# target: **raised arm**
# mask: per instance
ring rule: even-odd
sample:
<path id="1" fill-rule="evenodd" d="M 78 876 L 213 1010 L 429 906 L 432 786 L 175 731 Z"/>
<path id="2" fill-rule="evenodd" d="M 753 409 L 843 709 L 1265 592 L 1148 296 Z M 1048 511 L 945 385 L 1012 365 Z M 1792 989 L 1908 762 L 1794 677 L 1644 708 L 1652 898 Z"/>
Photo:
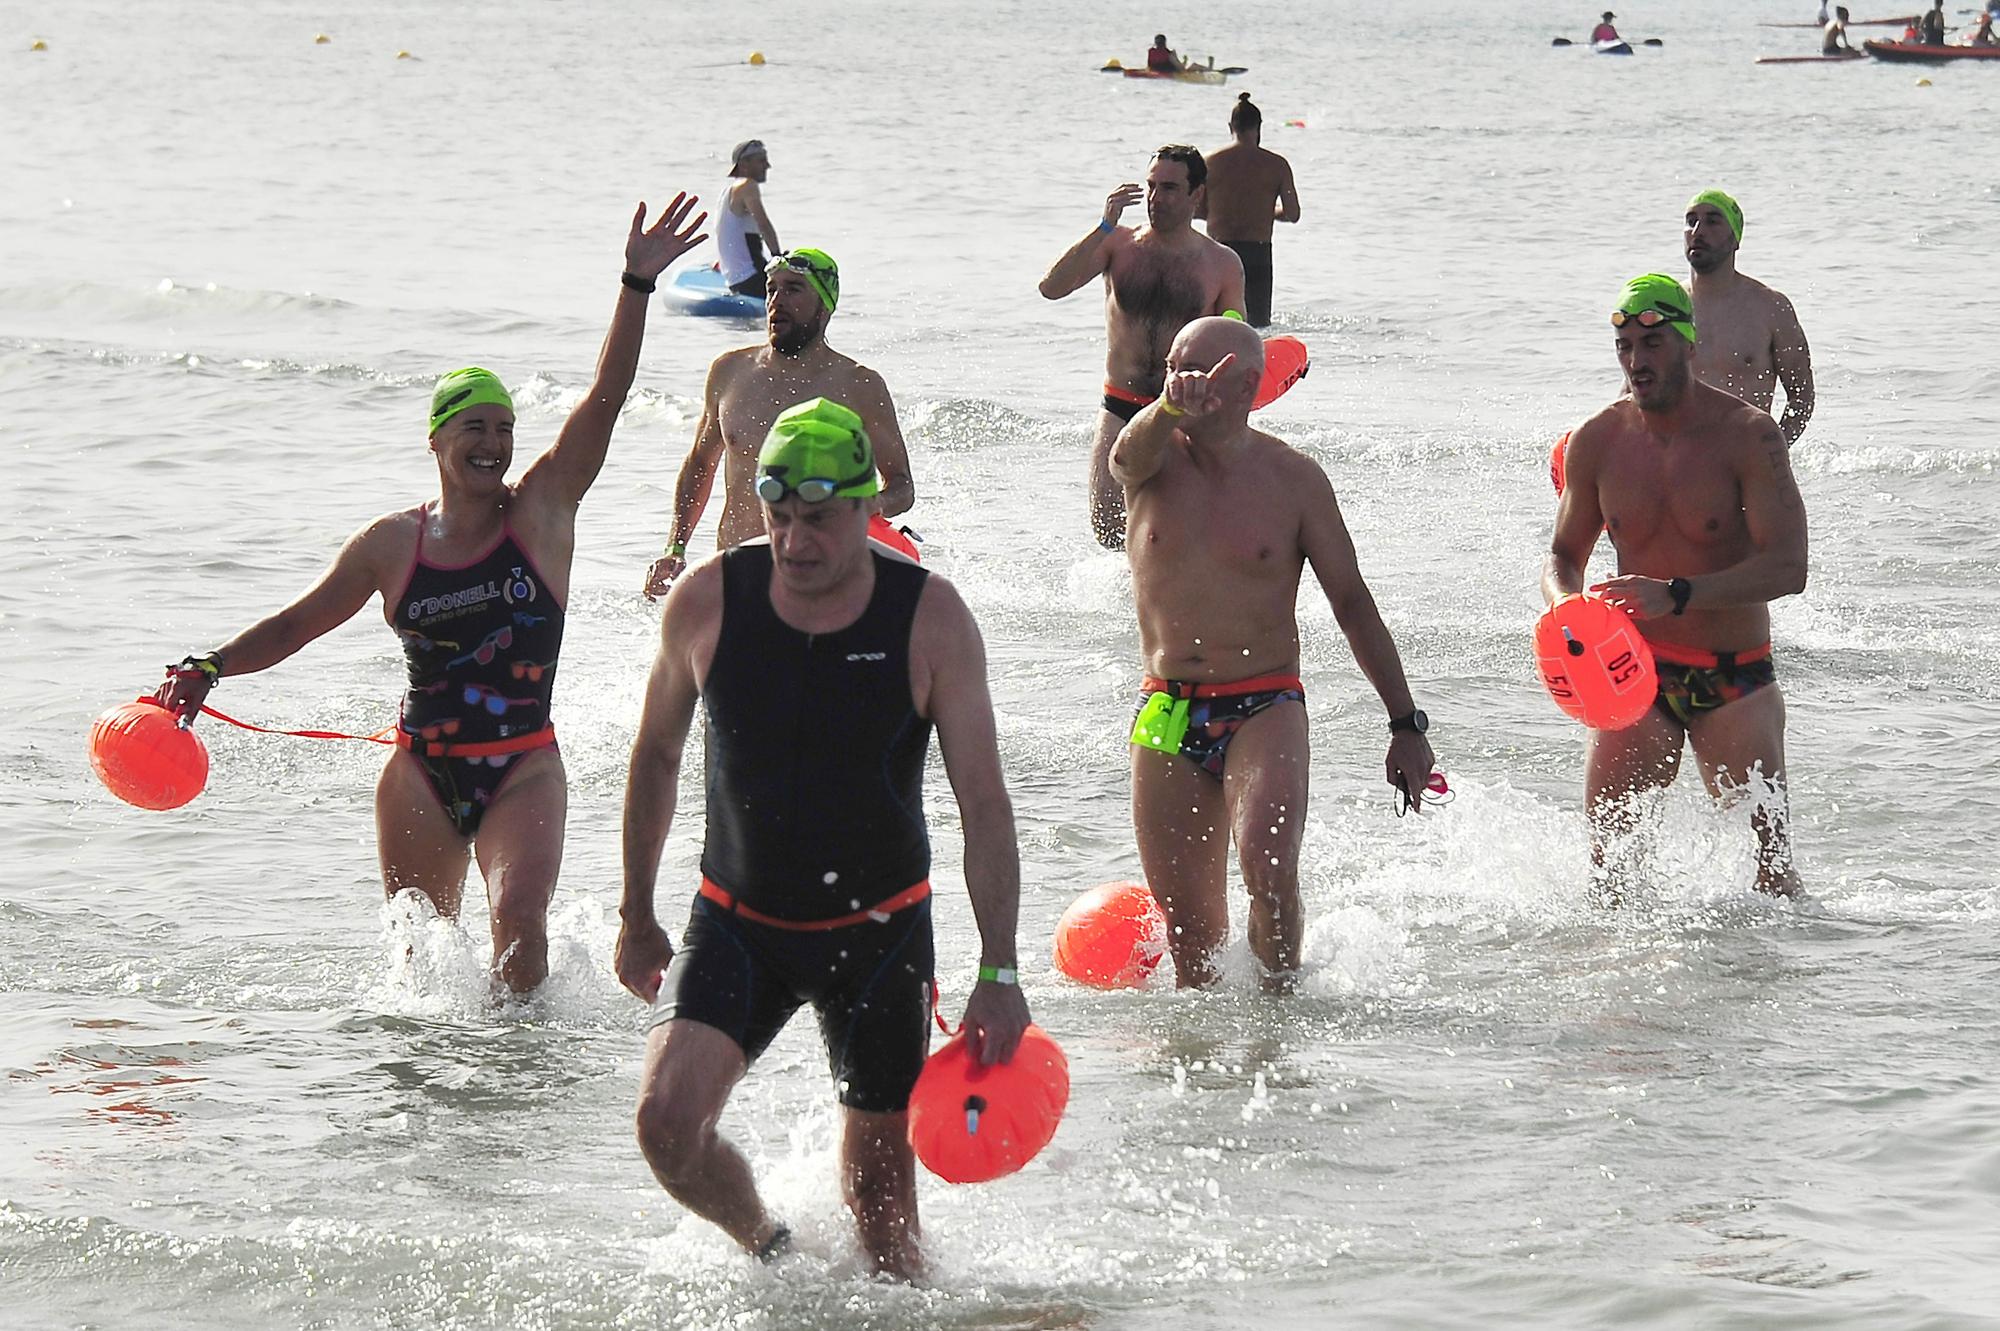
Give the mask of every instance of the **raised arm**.
<path id="1" fill-rule="evenodd" d="M 964 829 L 964 860 L 967 888 L 981 942 L 980 967 L 1010 973 L 1017 968 L 1016 940 L 1020 884 L 1019 858 L 1011 803 L 1004 784 L 981 636 L 974 618 L 952 585 L 935 575 L 927 580 L 913 628 L 913 682 L 933 722 Z M 963 1021 L 982 1064 L 1009 1061 L 1030 1018 L 1016 977 L 977 980 L 968 998 Z"/>
<path id="2" fill-rule="evenodd" d="M 601 470 L 617 420 L 633 382 L 644 334 L 648 294 L 664 269 L 707 237 L 698 231 L 707 214 L 688 219 L 699 200 L 682 192 L 649 230 L 644 226 L 647 205 L 640 203 L 633 219 L 625 251 L 626 276 L 634 280 L 623 282 L 591 387 L 567 419 L 554 444 L 527 470 L 519 491 L 530 503 L 554 503 L 576 508 Z"/>
<path id="3" fill-rule="evenodd" d="M 662 617 L 661 645 L 651 670 L 629 765 L 623 822 L 623 887 L 615 965 L 620 984 L 649 1003 L 654 1000 L 673 949 L 656 916 L 654 898 L 659 864 L 676 805 L 681 761 L 699 693 L 698 661 L 712 656 L 720 621 L 721 565 L 713 560 L 678 585 L 668 597 Z"/>
<path id="4" fill-rule="evenodd" d="M 1559 502 L 1549 550 L 1540 584 L 1545 603 L 1550 604 L 1564 596 L 1582 591 L 1589 559 L 1604 528 L 1596 478 L 1598 430 L 1588 423 L 1574 430 L 1564 451 L 1564 487 Z"/>
<path id="5" fill-rule="evenodd" d="M 893 517 L 910 509 L 915 501 L 914 483 L 906 448 L 891 395 L 881 375 L 864 367 L 857 371 L 857 402 L 852 404 L 870 438 L 877 467 L 884 484 L 878 502 L 883 517 Z"/>
<path id="6" fill-rule="evenodd" d="M 666 594 L 673 581 L 686 567 L 686 550 L 710 497 L 716 473 L 722 464 L 726 440 L 720 422 L 720 402 L 723 380 L 731 365 L 729 354 L 712 363 L 704 389 L 703 410 L 692 447 L 684 461 L 676 481 L 673 511 L 666 552 L 649 567 L 644 592 L 650 600 Z"/>
<path id="7" fill-rule="evenodd" d="M 1795 443 L 1803 433 L 1815 409 L 1815 384 L 1808 341 L 1791 302 L 1778 294 L 1773 343 L 1773 356 L 1777 374 L 1786 394 L 1786 408 L 1778 424 L 1788 444 Z"/>
<path id="8" fill-rule="evenodd" d="M 1301 210 L 1292 169 L 1289 162 L 1280 158 L 1281 177 L 1276 220 L 1285 223 L 1296 223 L 1300 220 Z"/>
<path id="9" fill-rule="evenodd" d="M 414 517 L 400 512 L 381 518 L 350 537 L 317 582 L 291 604 L 241 631 L 203 658 L 210 668 L 186 667 L 176 670 L 155 694 L 161 703 L 179 714 L 185 724 L 192 724 L 204 700 L 220 677 L 252 674 L 270 668 L 353 617 L 384 585 L 391 547 L 400 548 Z"/>
<path id="10" fill-rule="evenodd" d="M 1167 373 L 1161 397 L 1141 409 L 1121 431 L 1109 455 L 1109 470 L 1129 495 L 1157 474 L 1166 461 L 1180 417 L 1201 417 L 1220 409 L 1227 387 L 1226 378 L 1238 363 L 1234 353 L 1229 353 L 1208 370 L 1180 370 Z"/>
<path id="11" fill-rule="evenodd" d="M 1144 196 L 1144 188 L 1134 182 L 1121 185 L 1108 196 L 1100 224 L 1069 248 L 1050 268 L 1037 288 L 1045 299 L 1055 300 L 1065 297 L 1106 273 L 1117 245 L 1123 243 L 1127 235 L 1117 224 L 1125 209 L 1139 202 Z"/>

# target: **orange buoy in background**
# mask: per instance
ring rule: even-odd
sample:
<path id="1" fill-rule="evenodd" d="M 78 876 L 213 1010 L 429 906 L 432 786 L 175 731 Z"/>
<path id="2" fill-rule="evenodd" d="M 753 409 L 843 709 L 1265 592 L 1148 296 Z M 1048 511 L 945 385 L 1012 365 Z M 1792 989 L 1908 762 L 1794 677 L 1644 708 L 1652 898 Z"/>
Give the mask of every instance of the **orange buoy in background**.
<path id="1" fill-rule="evenodd" d="M 1551 481 L 1558 498 L 1562 495 L 1566 482 L 1566 451 L 1570 438 L 1570 432 L 1565 431 L 1556 442 L 1551 452 L 1549 467 Z"/>
<path id="2" fill-rule="evenodd" d="M 1053 1039 L 1032 1023 L 1027 1027 L 1011 1061 L 983 1067 L 973 1055 L 966 1033 L 955 1037 L 928 1058 L 911 1093 L 908 1109 L 908 1136 L 919 1159 L 937 1176 L 954 1183 L 984 1182 L 1016 1172 L 1036 1156 L 1053 1137 L 1068 1101 L 1069 1081 L 1066 1056 Z"/>
<path id="3" fill-rule="evenodd" d="M 1090 986 L 1109 989 L 1137 987 L 1145 982 L 1167 951 L 1167 921 L 1155 898 L 1143 883 L 1113 881 L 1084 892 L 1062 915 L 1055 930 L 1054 963 L 1064 975 Z"/>
<path id="4" fill-rule="evenodd" d="M 1536 670 L 1559 709 L 1593 729 L 1618 730 L 1636 723 L 1653 704 L 1658 690 L 1654 654 L 1629 615 L 1597 596 L 1579 593 L 1563 597 L 1546 610 L 1535 627 Z"/>
<path id="5" fill-rule="evenodd" d="M 1306 375 L 1310 367 L 1308 349 L 1299 338 L 1287 335 L 1268 338 L 1264 341 L 1265 367 L 1251 408 L 1257 410 L 1269 406 Z"/>
<path id="6" fill-rule="evenodd" d="M 172 713 L 150 697 L 106 710 L 94 720 L 89 733 L 89 753 L 94 770 L 107 789 L 119 798 L 142 809 L 165 810 L 180 807 L 195 798 L 204 788 L 209 768 L 208 750 L 193 730 L 181 727 Z"/>

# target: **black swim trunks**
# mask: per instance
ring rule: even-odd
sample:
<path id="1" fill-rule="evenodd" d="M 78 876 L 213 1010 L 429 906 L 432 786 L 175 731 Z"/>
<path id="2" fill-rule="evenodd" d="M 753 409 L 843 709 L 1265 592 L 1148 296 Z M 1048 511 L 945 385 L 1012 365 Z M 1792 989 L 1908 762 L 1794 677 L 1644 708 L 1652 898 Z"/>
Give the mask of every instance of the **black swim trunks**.
<path id="1" fill-rule="evenodd" d="M 1169 749 L 1197 764 L 1203 771 L 1220 781 L 1224 775 L 1228 748 L 1241 727 L 1253 717 L 1279 703 L 1304 700 L 1303 684 L 1296 675 L 1259 677 L 1230 683 L 1197 685 L 1148 677 L 1144 680 L 1135 708 L 1135 724 L 1130 742 L 1141 747 Z M 1163 695 L 1171 701 L 1164 705 L 1154 704 L 1154 697 Z"/>
<path id="2" fill-rule="evenodd" d="M 1229 241 L 1224 243 L 1241 259 L 1245 278 L 1245 313 L 1247 322 L 1256 327 L 1265 327 L 1271 322 L 1271 300 L 1273 281 L 1272 242 Z"/>
<path id="3" fill-rule="evenodd" d="M 1102 408 L 1127 424 L 1146 406 L 1155 401 L 1156 397 L 1144 396 L 1107 384 L 1102 399 Z"/>
<path id="4" fill-rule="evenodd" d="M 703 896 L 696 896 L 685 935 L 668 968 L 651 1024 L 677 1019 L 694 1020 L 728 1034 L 754 1063 L 801 1005 L 814 1005 L 841 1104 L 867 1113 L 903 1112 L 927 1054 L 934 956 L 929 897 L 877 920 L 821 931 L 783 929 L 744 919 Z"/>
<path id="5" fill-rule="evenodd" d="M 1655 705 L 1661 712 L 1684 728 L 1691 727 L 1698 716 L 1715 711 L 1776 682 L 1770 645 L 1745 653 L 1711 653 L 1653 643 L 1658 685 Z"/>

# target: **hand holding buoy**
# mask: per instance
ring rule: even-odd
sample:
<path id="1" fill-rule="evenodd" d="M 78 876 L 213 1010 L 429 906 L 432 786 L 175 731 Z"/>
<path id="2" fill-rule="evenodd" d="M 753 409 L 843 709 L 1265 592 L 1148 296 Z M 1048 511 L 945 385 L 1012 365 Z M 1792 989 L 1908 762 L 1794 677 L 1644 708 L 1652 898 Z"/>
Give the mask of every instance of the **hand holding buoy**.
<path id="1" fill-rule="evenodd" d="M 1539 619 L 1534 634 L 1538 676 L 1560 709 L 1593 730 L 1619 730 L 1636 723 L 1652 707 L 1657 691 L 1657 675 L 1653 652 L 1628 615 L 1597 596 L 1577 592 L 1557 600 Z"/>
<path id="2" fill-rule="evenodd" d="M 208 753 L 200 737 L 175 719 L 175 714 L 157 698 L 149 697 L 109 709 L 95 718 L 89 733 L 89 752 L 93 769 L 108 790 L 122 800 L 141 808 L 160 811 L 180 807 L 195 798 L 204 789 L 209 767 Z"/>
<path id="3" fill-rule="evenodd" d="M 1135 988 L 1144 984 L 1167 951 L 1167 921 L 1155 898 L 1143 883 L 1113 881 L 1087 891 L 1069 906 L 1055 927 L 1054 964 L 1063 974 L 1094 988 Z"/>
<path id="4" fill-rule="evenodd" d="M 1053 1039 L 1031 1023 L 1010 1062 L 983 1066 L 972 1052 L 968 1034 L 960 1034 L 933 1053 L 926 1062 L 911 1093 L 908 1108 L 908 1137 L 919 1159 L 937 1176 L 954 1183 L 984 1182 L 1016 1172 L 1036 1156 L 1055 1134 L 1068 1100 L 1069 1082 L 1066 1056 Z"/>

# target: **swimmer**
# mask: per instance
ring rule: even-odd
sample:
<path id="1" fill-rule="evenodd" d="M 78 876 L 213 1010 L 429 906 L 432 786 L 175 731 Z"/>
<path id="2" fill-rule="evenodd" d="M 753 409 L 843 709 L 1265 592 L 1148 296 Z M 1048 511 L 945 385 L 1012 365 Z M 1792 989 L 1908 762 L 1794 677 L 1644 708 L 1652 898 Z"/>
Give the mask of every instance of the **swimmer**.
<path id="1" fill-rule="evenodd" d="M 1106 382 L 1090 464 L 1089 501 L 1094 533 L 1105 548 L 1123 549 L 1125 527 L 1124 496 L 1109 467 L 1109 453 L 1121 427 L 1161 393 L 1167 352 L 1179 331 L 1195 318 L 1244 310 L 1244 265 L 1231 250 L 1193 230 L 1192 222 L 1202 205 L 1208 168 L 1200 152 L 1186 145 L 1166 145 L 1153 154 L 1145 186 L 1122 184 L 1108 197 L 1101 220 L 1087 236 L 1069 248 L 1042 279 L 1038 290 L 1048 300 L 1062 299 L 1101 275 L 1105 279 L 1107 340 Z M 1138 229 L 1119 226 L 1119 217 L 1143 196 L 1149 221 Z"/>
<path id="2" fill-rule="evenodd" d="M 1233 143 L 1207 156 L 1208 178 L 1199 215 L 1205 219 L 1208 236 L 1234 250 L 1243 265 L 1247 321 L 1258 328 L 1269 325 L 1272 287 L 1272 236 L 1275 222 L 1297 223 L 1302 213 L 1291 167 L 1286 158 L 1261 146 L 1261 112 L 1246 93 L 1240 94 L 1228 117 Z"/>
<path id="3" fill-rule="evenodd" d="M 722 279 L 733 293 L 764 299 L 766 292 L 765 255 L 781 253 L 778 235 L 764 206 L 760 187 L 768 177 L 770 166 L 767 148 L 761 140 L 753 139 L 738 143 L 732 151 L 730 172 L 733 182 L 725 191 L 717 228 L 718 261 Z"/>
<path id="4" fill-rule="evenodd" d="M 1695 195 L 1685 210 L 1684 250 L 1692 272 L 1691 290 L 1695 321 L 1703 333 L 1693 361 L 1698 378 L 1770 413 L 1778 385 L 1782 383 L 1788 401 L 1779 425 L 1788 444 L 1797 442 L 1814 412 L 1816 396 L 1810 348 L 1791 302 L 1780 292 L 1737 271 L 1736 260 L 1744 229 L 1744 214 L 1735 200 L 1717 188 Z"/>
<path id="5" fill-rule="evenodd" d="M 1150 71 L 1167 73 L 1176 72 L 1186 69 L 1188 62 L 1167 46 L 1167 37 L 1163 34 L 1155 34 L 1153 45 L 1147 52 L 1147 67 Z"/>
<path id="6" fill-rule="evenodd" d="M 191 722 L 218 680 L 268 669 L 349 620 L 378 593 L 407 658 L 408 682 L 392 752 L 377 784 L 375 806 L 380 866 L 387 893 L 417 892 L 447 919 L 458 914 L 469 856 L 476 855 L 489 898 L 495 975 L 516 993 L 534 990 L 547 974 L 546 916 L 562 854 L 568 783 L 548 716 L 570 588 L 577 508 L 599 473 L 636 371 L 650 294 L 660 273 L 702 240 L 695 199 L 683 194 L 647 229 L 642 203 L 627 236 L 623 285 L 592 384 L 550 447 L 511 485 L 504 476 L 513 458 L 515 417 L 511 398 L 496 375 L 474 367 L 438 379 L 429 415 L 429 446 L 440 472 L 440 498 L 384 515 L 352 535 L 318 583 L 290 605 L 200 657 L 188 656 L 159 691 L 159 701 Z"/>
<path id="7" fill-rule="evenodd" d="M 844 1192 L 872 1267 L 903 1280 L 922 1272 L 907 1102 L 926 1055 L 932 999 L 931 857 L 922 786 L 933 725 L 963 825 L 965 878 L 982 946 L 976 982 L 967 986 L 963 1025 L 982 1064 L 1010 1061 L 1030 1018 L 1015 975 L 1019 864 L 1011 805 L 1004 785 L 979 628 L 953 586 L 919 566 L 873 549 L 866 536 L 878 472 L 860 417 L 840 404 L 816 398 L 779 414 L 760 453 L 753 485 L 770 539 L 739 545 L 691 570 L 670 592 L 630 767 L 624 822 L 624 892 L 615 968 L 624 987 L 654 1005 L 636 1124 L 642 1151 L 665 1190 L 759 1258 L 780 1254 L 789 1234 L 765 1209 L 746 1161 L 715 1129 L 732 1089 L 802 1003 L 815 1006 L 842 1109 L 841 1158 Z M 683 748 L 699 704 L 708 754 L 701 880 L 678 951 L 654 913 L 658 866 L 677 802 Z"/>
<path id="8" fill-rule="evenodd" d="M 763 535 L 763 517 L 754 491 L 757 455 L 774 420 L 786 407 L 817 396 L 849 404 L 860 414 L 881 470 L 882 490 L 875 502 L 884 518 L 902 514 L 914 504 L 914 484 L 893 401 L 881 374 L 828 347 L 824 334 L 842 294 L 838 265 L 824 251 L 807 248 L 776 257 L 768 264 L 767 342 L 722 354 L 709 367 L 696 437 L 678 476 L 667 549 L 648 569 L 644 590 L 649 599 L 663 596 L 686 565 L 686 551 L 712 492 L 718 467 L 723 471 L 724 506 L 717 534 L 717 550 L 727 549 Z"/>
<path id="9" fill-rule="evenodd" d="M 1660 687 L 1655 707 L 1627 730 L 1591 732 L 1586 769 L 1587 803 L 1601 895 L 1614 903 L 1621 895 L 1622 866 L 1610 862 L 1610 840 L 1634 828 L 1633 795 L 1670 785 L 1679 771 L 1683 746 L 1691 744 L 1703 781 L 1717 797 L 1759 774 L 1778 788 L 1778 802 L 1756 812 L 1759 889 L 1787 896 L 1799 890 L 1785 811 L 1784 705 L 1771 658 L 1770 601 L 1804 591 L 1807 575 L 1807 522 L 1783 434 L 1767 413 L 1695 377 L 1698 326 L 1688 294 L 1671 278 L 1651 273 L 1626 284 L 1612 313 L 1616 350 L 1629 392 L 1573 431 L 1567 455 L 1567 475 L 1541 585 L 1548 603 L 1583 590 L 1586 565 L 1600 532 L 1607 529 L 1618 558 L 1618 575 L 1590 588 L 1633 615 L 1655 652 Z"/>
<path id="10" fill-rule="evenodd" d="M 1822 55 L 1852 55 L 1859 54 L 1852 45 L 1847 29 L 1850 14 L 1845 6 L 1836 7 L 1835 16 L 1824 24 Z"/>
<path id="11" fill-rule="evenodd" d="M 1593 30 L 1590 37 L 1591 44 L 1607 42 L 1618 42 L 1622 40 L 1613 24 L 1615 14 L 1609 10 L 1602 13 L 1600 22 Z"/>
<path id="12" fill-rule="evenodd" d="M 1172 344 L 1162 398 L 1139 411 L 1118 437 L 1109 462 L 1130 507 L 1129 556 L 1146 673 L 1132 730 L 1131 775 L 1134 824 L 1146 877 L 1170 925 L 1169 938 L 1181 987 L 1211 984 L 1228 927 L 1226 858 L 1233 837 L 1250 900 L 1249 940 L 1269 988 L 1284 990 L 1299 968 L 1303 926 L 1297 864 L 1308 805 L 1309 749 L 1296 605 L 1301 575 L 1309 563 L 1361 668 L 1384 705 L 1388 735 L 1386 779 L 1417 806 L 1434 769 L 1426 716 L 1413 702 L 1398 653 L 1361 573 L 1331 485 L 1316 461 L 1247 424 L 1263 365 L 1262 341 L 1242 322 L 1206 317 L 1183 328 Z"/>

